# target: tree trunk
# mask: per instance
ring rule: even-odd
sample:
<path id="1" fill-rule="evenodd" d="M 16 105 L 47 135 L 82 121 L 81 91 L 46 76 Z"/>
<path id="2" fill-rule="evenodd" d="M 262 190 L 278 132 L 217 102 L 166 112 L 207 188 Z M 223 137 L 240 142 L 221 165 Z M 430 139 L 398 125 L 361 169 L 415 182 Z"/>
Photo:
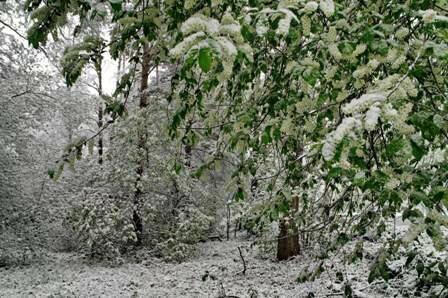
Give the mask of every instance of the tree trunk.
<path id="1" fill-rule="evenodd" d="M 188 144 L 186 144 L 184 149 L 185 153 L 185 166 L 188 168 L 192 167 L 191 166 L 191 160 L 192 150 L 192 146 Z"/>
<path id="2" fill-rule="evenodd" d="M 290 258 L 299 254 L 300 252 L 300 247 L 299 240 L 298 231 L 297 227 L 293 221 L 288 221 L 284 219 L 280 219 L 280 230 L 278 238 L 277 257 L 278 260 L 286 260 Z"/>
<path id="3" fill-rule="evenodd" d="M 226 204 L 227 210 L 227 214 L 226 231 L 226 238 L 228 242 L 230 239 L 230 225 L 231 215 L 230 204 L 228 203 Z"/>
<path id="4" fill-rule="evenodd" d="M 100 61 L 96 66 L 96 68 L 98 79 L 98 94 L 100 98 L 100 101 L 98 111 L 98 120 L 97 124 L 100 131 L 102 131 L 101 130 L 103 126 L 103 113 L 104 115 L 103 106 L 103 100 L 102 79 L 102 75 L 101 58 Z M 101 165 L 103 162 L 103 136 L 101 132 L 99 132 L 98 139 L 98 156 L 99 154 L 98 163 Z"/>
<path id="5" fill-rule="evenodd" d="M 277 260 L 286 260 L 290 258 L 299 254 L 301 249 L 300 245 L 298 228 L 296 224 L 293 219 L 296 217 L 299 211 L 299 197 L 296 195 L 294 195 L 289 203 L 290 207 L 289 220 L 281 219 L 279 224 L 280 232 L 279 230 L 277 253 Z M 296 163 L 300 159 L 300 161 L 303 165 L 303 159 L 300 158 L 303 154 L 303 150 L 302 146 L 298 146 L 294 159 L 289 162 Z M 299 177 L 294 178 L 296 183 L 292 180 L 293 185 L 299 182 Z"/>
<path id="6" fill-rule="evenodd" d="M 134 194 L 133 207 L 133 218 L 134 230 L 136 234 L 136 245 L 138 246 L 142 244 L 143 230 L 143 223 L 141 211 L 141 197 L 143 193 L 141 187 L 140 182 L 144 171 L 145 165 L 145 159 L 142 157 L 136 171 L 137 175 L 136 184 L 135 182 L 136 190 Z M 141 75 L 140 94 L 140 98 L 139 107 L 142 109 L 147 107 L 149 103 L 147 95 L 145 91 L 148 87 L 148 81 L 150 70 L 150 65 L 151 59 L 150 54 L 150 50 L 146 41 L 143 45 L 143 49 L 142 70 Z M 146 133 L 142 132 L 139 132 L 139 141 L 138 145 L 139 149 L 146 150 Z"/>
<path id="7" fill-rule="evenodd" d="M 285 260 L 297 255 L 300 254 L 300 246 L 298 229 L 294 221 L 290 219 L 291 220 L 280 219 L 280 230 L 278 239 L 277 258 L 279 260 Z M 291 205 L 291 218 L 294 218 L 298 211 L 299 207 L 299 197 L 293 195 Z"/>
<path id="8" fill-rule="evenodd" d="M 102 133 L 99 133 L 98 140 L 98 157 L 99 155 L 98 163 L 101 165 L 103 162 L 103 138 Z M 101 130 L 103 126 L 103 107 L 101 102 L 98 109 L 98 120 L 97 124 L 100 131 Z"/>

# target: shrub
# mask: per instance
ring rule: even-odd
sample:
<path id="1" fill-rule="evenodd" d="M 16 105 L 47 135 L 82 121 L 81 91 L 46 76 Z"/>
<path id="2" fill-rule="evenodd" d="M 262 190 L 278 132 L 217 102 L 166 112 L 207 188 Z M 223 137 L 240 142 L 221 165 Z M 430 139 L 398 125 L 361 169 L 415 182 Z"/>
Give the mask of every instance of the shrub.
<path id="1" fill-rule="evenodd" d="M 195 246 L 191 244 L 187 244 L 179 241 L 173 238 L 169 238 L 169 239 L 160 243 L 156 245 L 155 249 L 157 257 L 161 258 L 167 262 L 174 262 L 179 263 L 192 256 L 195 250 Z"/>
<path id="2" fill-rule="evenodd" d="M 136 236 L 132 222 L 132 205 L 129 199 L 120 195 L 116 196 L 107 194 L 96 193 L 92 195 L 87 195 L 81 203 L 70 210 L 67 215 L 64 224 L 74 232 L 75 236 L 79 242 L 80 249 L 85 251 L 89 257 L 105 260 L 115 260 L 124 252 L 127 246 L 136 241 Z"/>
<path id="3" fill-rule="evenodd" d="M 176 239 L 181 242 L 188 244 L 194 244 L 200 241 L 205 241 L 207 238 L 213 224 L 213 218 L 204 214 L 199 210 L 193 207 L 189 207 L 179 213 L 178 223 L 176 233 Z"/>

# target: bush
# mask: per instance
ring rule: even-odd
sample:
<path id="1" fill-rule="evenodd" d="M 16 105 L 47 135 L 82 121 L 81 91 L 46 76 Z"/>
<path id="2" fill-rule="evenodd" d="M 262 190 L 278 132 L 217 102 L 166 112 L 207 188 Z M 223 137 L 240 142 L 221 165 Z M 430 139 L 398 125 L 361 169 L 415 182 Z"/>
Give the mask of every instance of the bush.
<path id="1" fill-rule="evenodd" d="M 173 228 L 164 235 L 166 240 L 157 243 L 154 248 L 157 256 L 168 262 L 181 262 L 193 255 L 196 249 L 196 245 L 198 242 L 207 240 L 213 225 L 213 218 L 203 213 L 199 210 L 192 206 L 188 206 L 183 208 L 175 219 L 176 223 Z"/>
<path id="2" fill-rule="evenodd" d="M 132 203 L 127 197 L 98 193 L 91 195 L 87 195 L 81 203 L 70 210 L 65 219 L 64 225 L 70 228 L 74 233 L 76 238 L 79 242 L 79 248 L 85 251 L 89 257 L 105 260 L 116 260 L 125 251 L 128 246 L 136 241 L 136 236 L 132 222 Z"/>
<path id="3" fill-rule="evenodd" d="M 161 258 L 167 262 L 174 262 L 179 263 L 190 257 L 194 254 L 195 250 L 195 246 L 194 245 L 181 242 L 173 238 L 169 238 L 168 240 L 161 242 L 155 246 L 156 256 Z"/>
<path id="4" fill-rule="evenodd" d="M 0 239 L 3 239 L 0 243 L 0 268 L 5 267 L 26 266 L 38 260 L 42 257 L 44 253 L 41 248 L 31 243 L 30 239 L 24 239 L 19 237 L 16 233 L 12 233 L 7 231 L 3 231 L 0 235 Z"/>
<path id="5" fill-rule="evenodd" d="M 195 244 L 201 241 L 207 240 L 210 231 L 214 221 L 212 217 L 206 215 L 197 209 L 194 209 L 193 207 L 189 207 L 179 213 L 178 223 L 176 233 L 176 239 L 182 243 L 191 244 Z"/>

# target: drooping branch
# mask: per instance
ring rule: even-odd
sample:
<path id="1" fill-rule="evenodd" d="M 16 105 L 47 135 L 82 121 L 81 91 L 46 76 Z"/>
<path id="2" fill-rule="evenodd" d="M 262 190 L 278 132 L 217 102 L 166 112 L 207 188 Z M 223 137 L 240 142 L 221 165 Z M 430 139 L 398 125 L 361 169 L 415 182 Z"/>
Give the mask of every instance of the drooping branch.
<path id="1" fill-rule="evenodd" d="M 27 37 L 22 34 L 16 29 L 10 25 L 1 20 L 0 19 L 0 24 L 1 24 L 14 32 L 16 35 L 25 40 L 28 41 Z M 51 60 L 48 54 L 45 49 L 41 46 L 40 45 L 38 49 L 45 55 L 47 59 Z"/>

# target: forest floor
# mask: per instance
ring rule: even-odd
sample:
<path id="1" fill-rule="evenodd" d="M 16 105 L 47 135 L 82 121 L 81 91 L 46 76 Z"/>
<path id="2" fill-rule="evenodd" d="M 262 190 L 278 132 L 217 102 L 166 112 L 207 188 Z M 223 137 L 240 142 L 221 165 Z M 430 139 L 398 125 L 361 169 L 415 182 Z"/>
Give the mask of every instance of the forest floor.
<path id="1" fill-rule="evenodd" d="M 310 263 L 310 259 L 305 256 L 300 256 L 292 260 L 283 262 L 258 258 L 254 249 L 250 248 L 250 241 L 213 241 L 200 244 L 197 255 L 184 263 L 178 264 L 165 263 L 160 260 L 152 258 L 138 264 L 126 263 L 117 267 L 108 267 L 89 264 L 79 255 L 64 253 L 50 254 L 46 262 L 23 267 L 0 268 L 0 297 L 222 297 L 226 296 L 247 297 L 307 297 L 310 292 L 316 297 L 342 297 L 343 284 L 334 282 L 335 268 L 327 268 L 329 272 L 325 272 L 313 282 L 299 283 L 296 280 L 306 265 Z M 386 295 L 387 291 L 384 285 L 369 285 L 365 282 L 368 271 L 361 261 L 355 269 L 347 269 L 347 277 L 351 282 L 355 297 L 393 297 Z M 242 247 L 242 251 L 247 267 L 246 274 L 242 275 L 243 265 L 237 248 Z"/>

